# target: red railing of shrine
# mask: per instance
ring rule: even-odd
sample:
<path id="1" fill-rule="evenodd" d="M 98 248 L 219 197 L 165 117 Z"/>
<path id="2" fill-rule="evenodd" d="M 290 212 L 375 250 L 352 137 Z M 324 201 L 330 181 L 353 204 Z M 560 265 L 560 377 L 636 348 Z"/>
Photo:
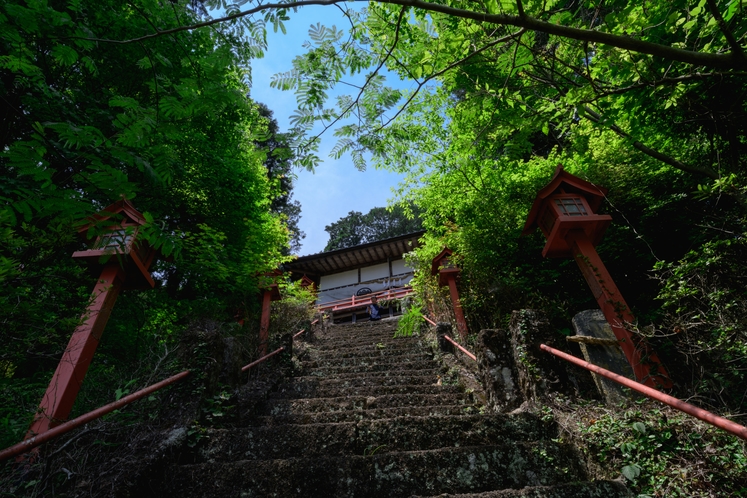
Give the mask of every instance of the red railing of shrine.
<path id="1" fill-rule="evenodd" d="M 191 372 L 187 370 L 166 379 L 153 385 L 129 395 L 125 396 L 118 400 L 52 428 L 42 433 L 25 440 L 0 452 L 0 461 L 28 452 L 33 449 L 48 441 L 64 434 L 80 426 L 127 405 L 165 387 L 181 380 L 188 376 Z"/>
<path id="2" fill-rule="evenodd" d="M 477 361 L 476 356 L 470 352 L 451 338 L 451 337 L 445 334 L 444 333 L 444 338 L 460 350 L 467 356 L 474 361 Z"/>
<path id="3" fill-rule="evenodd" d="M 743 426 L 671 396 L 632 380 L 548 346 L 541 343 L 540 348 L 545 351 L 565 360 L 643 394 L 650 398 L 661 402 L 678 410 L 688 414 L 735 435 L 747 441 L 747 427 Z"/>
<path id="4" fill-rule="evenodd" d="M 21 455 L 55 438 L 63 435 L 78 427 L 114 411 L 187 377 L 191 372 L 187 370 L 145 388 L 76 418 L 0 451 L 0 461 Z M 285 346 L 274 351 L 243 367 L 242 372 L 246 371 L 284 350 Z M 300 336 L 306 329 L 303 329 L 292 336 L 294 339 Z M 317 324 L 319 320 L 314 320 L 311 325 Z"/>
<path id="5" fill-rule="evenodd" d="M 471 359 L 474 361 L 477 361 L 476 356 L 459 344 L 448 335 L 444 334 L 444 338 L 460 350 Z M 438 324 L 427 316 L 422 316 L 426 321 L 435 327 Z"/>
<path id="6" fill-rule="evenodd" d="M 406 297 L 414 292 L 411 287 L 403 287 L 401 288 L 391 289 L 361 296 L 357 296 L 353 295 L 349 298 L 329 302 L 322 304 L 317 307 L 319 311 L 329 311 L 333 312 L 344 311 L 371 305 L 371 298 L 375 296 L 380 300 L 388 300 Z"/>

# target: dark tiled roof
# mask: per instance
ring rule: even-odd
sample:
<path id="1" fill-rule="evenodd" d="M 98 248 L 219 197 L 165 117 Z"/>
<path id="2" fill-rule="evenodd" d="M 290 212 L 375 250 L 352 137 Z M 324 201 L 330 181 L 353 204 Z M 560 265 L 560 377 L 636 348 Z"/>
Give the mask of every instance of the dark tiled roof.
<path id="1" fill-rule="evenodd" d="M 395 260 L 400 259 L 404 253 L 411 251 L 419 246 L 418 240 L 426 231 L 419 231 L 413 233 L 347 248 L 300 257 L 293 261 L 284 265 L 284 270 L 297 274 L 305 274 L 313 278 L 386 262 L 388 259 Z"/>

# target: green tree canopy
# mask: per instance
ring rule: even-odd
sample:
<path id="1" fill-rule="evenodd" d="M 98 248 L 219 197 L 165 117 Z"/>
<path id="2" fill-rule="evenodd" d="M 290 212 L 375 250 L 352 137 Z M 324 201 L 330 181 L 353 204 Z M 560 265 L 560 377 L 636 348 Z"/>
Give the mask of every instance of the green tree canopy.
<path id="1" fill-rule="evenodd" d="M 380 207 L 374 208 L 364 215 L 356 211 L 351 211 L 348 215 L 325 227 L 330 239 L 324 249 L 324 252 L 345 248 L 411 233 L 421 230 L 422 226 L 419 216 L 419 210 L 411 204 L 405 207 L 397 205 L 390 208 L 384 208 Z"/>

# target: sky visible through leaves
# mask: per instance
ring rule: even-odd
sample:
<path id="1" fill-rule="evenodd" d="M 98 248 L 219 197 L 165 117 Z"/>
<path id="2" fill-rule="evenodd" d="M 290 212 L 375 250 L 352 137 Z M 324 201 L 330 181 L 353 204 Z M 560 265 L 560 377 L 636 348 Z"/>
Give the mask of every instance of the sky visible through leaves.
<path id="1" fill-rule="evenodd" d="M 391 188 L 399 182 L 400 176 L 395 173 L 368 168 L 365 172 L 357 171 L 348 155 L 336 161 L 328 156 L 337 141 L 330 130 L 322 139 L 319 155 L 323 162 L 314 174 L 303 170 L 297 170 L 298 177 L 293 194 L 302 206 L 300 229 L 307 234 L 302 243 L 301 256 L 321 252 L 328 241 L 328 235 L 324 227 L 347 215 L 351 211 L 367 212 L 374 207 L 383 207 L 392 195 Z M 264 59 L 255 59 L 252 64 L 252 98 L 267 105 L 272 110 L 282 132 L 289 128 L 289 117 L 297 106 L 294 94 L 271 88 L 270 82 L 273 75 L 291 69 L 291 61 L 295 56 L 304 52 L 303 44 L 308 38 L 308 29 L 312 24 L 335 25 L 342 30 L 350 26 L 338 9 L 331 7 L 307 7 L 292 15 L 290 20 L 285 23 L 287 34 L 273 32 L 270 25 L 268 35 L 268 47 Z M 393 87 L 398 81 L 390 76 L 386 79 Z M 403 86 L 409 85 L 402 81 Z"/>

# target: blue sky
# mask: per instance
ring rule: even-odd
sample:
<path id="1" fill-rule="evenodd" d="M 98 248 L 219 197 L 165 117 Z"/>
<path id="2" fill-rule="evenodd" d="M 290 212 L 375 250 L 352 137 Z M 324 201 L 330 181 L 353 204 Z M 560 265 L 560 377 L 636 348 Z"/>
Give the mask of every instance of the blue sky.
<path id="1" fill-rule="evenodd" d="M 306 234 L 300 255 L 312 254 L 322 251 L 328 240 L 328 235 L 324 227 L 353 211 L 368 212 L 371 208 L 384 206 L 393 195 L 391 190 L 401 178 L 393 173 L 367 168 L 366 172 L 360 172 L 354 167 L 350 158 L 346 156 L 337 161 L 328 156 L 336 141 L 330 130 L 322 139 L 319 154 L 323 162 L 313 174 L 301 169 L 297 170 L 298 175 L 293 193 L 302 206 L 300 227 Z M 336 7 L 309 6 L 290 14 L 291 20 L 285 23 L 287 34 L 283 35 L 281 31 L 274 33 L 270 25 L 268 29 L 268 48 L 264 58 L 252 61 L 252 98 L 267 105 L 274 113 L 281 130 L 289 129 L 289 118 L 296 106 L 294 92 L 284 92 L 270 87 L 271 76 L 290 70 L 292 58 L 305 51 L 301 45 L 308 39 L 308 30 L 311 25 L 318 23 L 328 26 L 334 25 L 343 30 L 349 25 Z"/>

